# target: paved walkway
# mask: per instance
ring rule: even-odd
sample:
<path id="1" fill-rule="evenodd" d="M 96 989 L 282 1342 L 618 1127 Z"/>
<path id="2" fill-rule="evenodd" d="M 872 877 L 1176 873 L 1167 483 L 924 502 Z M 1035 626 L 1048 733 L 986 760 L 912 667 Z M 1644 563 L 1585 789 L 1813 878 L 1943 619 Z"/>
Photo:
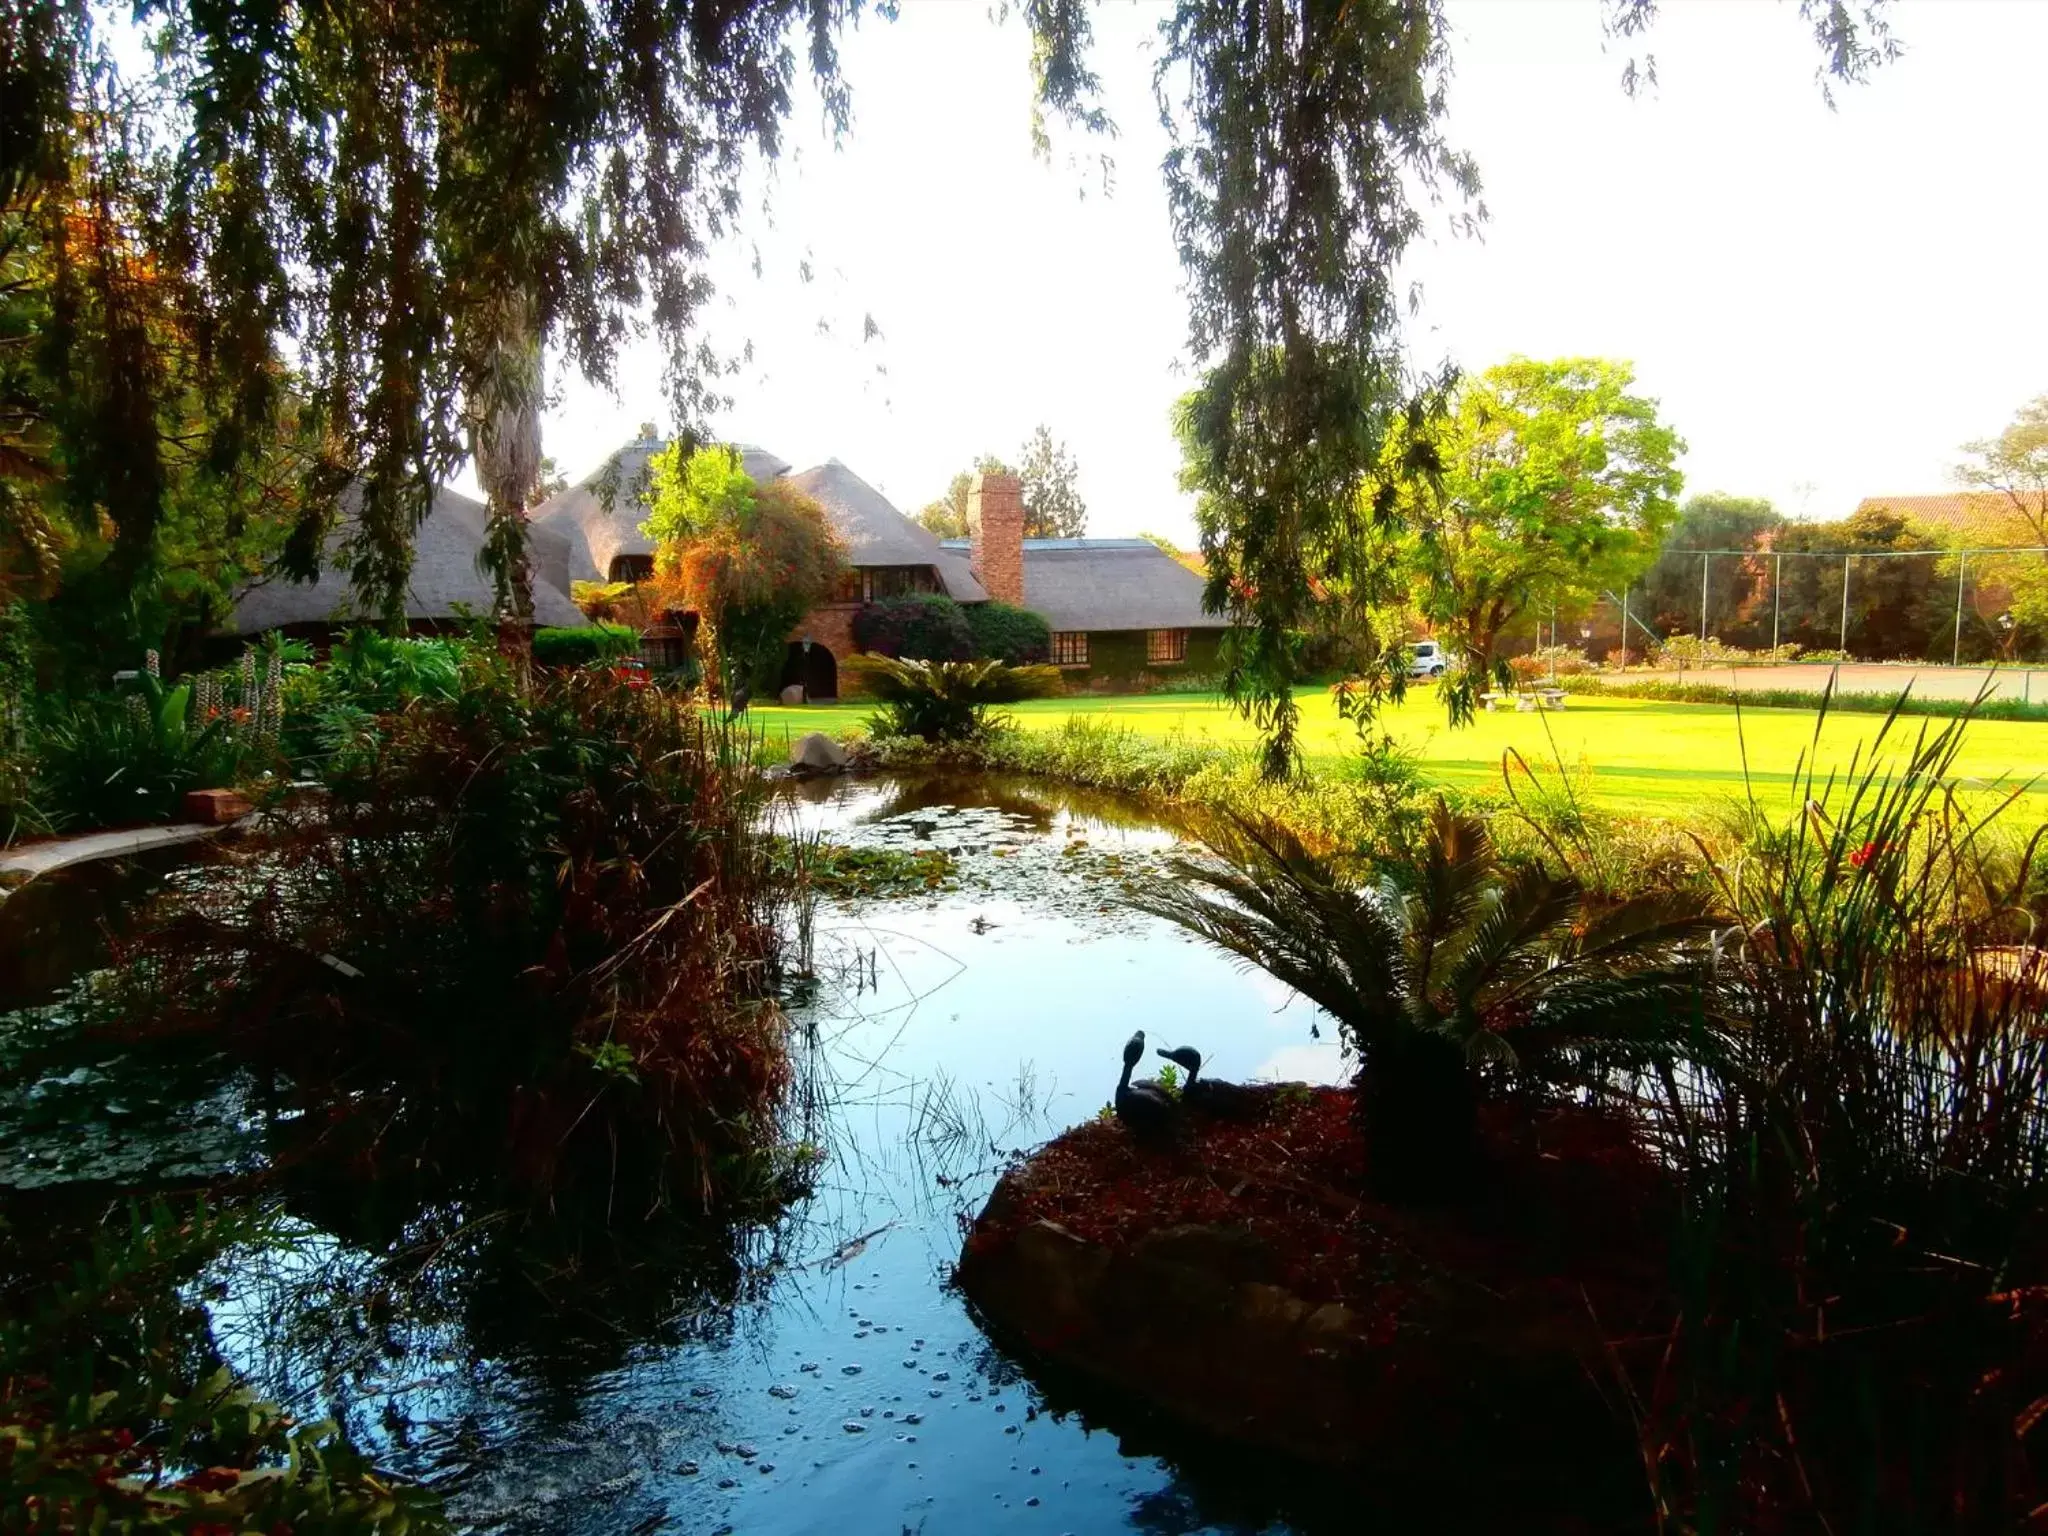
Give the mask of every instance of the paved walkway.
<path id="1" fill-rule="evenodd" d="M 1710 667 L 1671 671 L 1631 672 L 1623 676 L 1602 673 L 1604 680 L 1620 684 L 1648 681 L 1728 686 L 1739 690 L 1784 689 L 1818 692 L 1826 687 L 1831 673 L 1840 672 L 1835 688 L 1842 693 L 1896 694 L 1910 683 L 1915 698 L 1972 700 L 1988 680 L 1994 687 L 1992 697 L 2048 704 L 2048 668 L 2014 669 L 1890 663 L 1844 664 L 1837 669 L 1826 664 L 1795 664 L 1738 668 Z"/>
<path id="2" fill-rule="evenodd" d="M 163 826 L 93 833 L 35 843 L 0 853 L 0 890 L 19 886 L 36 877 L 73 864 L 128 855 L 202 839 L 223 831 L 221 826 L 202 824 L 174 824 Z"/>

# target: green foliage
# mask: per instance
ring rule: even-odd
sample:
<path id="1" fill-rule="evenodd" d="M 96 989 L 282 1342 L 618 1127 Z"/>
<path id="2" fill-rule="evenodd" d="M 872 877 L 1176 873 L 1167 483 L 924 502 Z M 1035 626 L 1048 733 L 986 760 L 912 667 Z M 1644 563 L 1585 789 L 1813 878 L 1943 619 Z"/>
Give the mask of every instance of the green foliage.
<path id="1" fill-rule="evenodd" d="M 639 531 L 658 547 L 678 546 L 713 529 L 743 524 L 754 507 L 756 488 L 737 449 L 717 443 L 686 452 L 684 443 L 676 440 L 652 456 L 647 464 L 650 483 L 649 514 Z"/>
<path id="2" fill-rule="evenodd" d="M 1575 605 L 1627 588 L 1650 562 L 1674 520 L 1681 478 L 1673 463 L 1685 444 L 1657 418 L 1655 401 L 1629 392 L 1634 378 L 1627 365 L 1594 358 L 1542 362 L 1517 358 L 1461 383 L 1445 416 L 1392 435 L 1372 495 L 1399 505 L 1408 529 L 1399 544 L 1419 612 L 1464 663 L 1438 686 L 1454 722 L 1469 719 L 1479 695 L 1494 679 L 1501 631 L 1533 603 Z M 1432 464 L 1429 474 L 1413 473 L 1418 460 Z"/>
<path id="3" fill-rule="evenodd" d="M 612 661 L 635 654 L 638 644 L 638 634 L 631 626 L 609 623 L 597 623 L 584 628 L 538 628 L 532 634 L 532 653 L 535 662 L 546 667 L 566 668 Z"/>
<path id="4" fill-rule="evenodd" d="M 166 688 L 154 675 L 142 674 L 135 691 L 119 695 L 93 695 L 63 702 L 40 732 L 36 755 L 34 802 L 53 825 L 68 829 L 87 829 L 175 819 L 188 789 L 231 786 L 263 759 L 261 745 L 251 733 L 237 732 L 228 718 L 195 719 L 192 684 Z"/>
<path id="5" fill-rule="evenodd" d="M 1782 607 L 1781 639 L 1815 650 L 1843 645 L 1851 656 L 1870 658 L 1948 658 L 1954 644 L 1954 585 L 1936 580 L 1940 557 L 1906 555 L 1853 561 L 1849 574 L 1846 643 L 1842 631 L 1844 560 L 1789 557 L 1798 552 L 1926 550 L 1938 546 L 1938 540 L 1897 513 L 1867 507 L 1838 522 L 1788 524 L 1775 544 L 1788 554 L 1782 566 L 1783 592 L 1772 601 Z"/>
<path id="6" fill-rule="evenodd" d="M 974 479 L 974 473 L 963 471 L 953 475 L 941 497 L 925 505 L 916 515 L 916 521 L 936 536 L 943 539 L 969 537 L 972 531 L 969 520 L 969 502 Z"/>
<path id="7" fill-rule="evenodd" d="M 907 850 L 822 843 L 799 849 L 795 843 L 784 839 L 775 846 L 777 865 L 789 878 L 821 896 L 840 901 L 896 898 L 926 894 L 951 887 L 956 872 L 953 857 L 942 849 Z"/>
<path id="8" fill-rule="evenodd" d="M 854 642 L 863 650 L 885 656 L 924 661 L 964 661 L 977 655 L 976 635 L 970 614 L 947 595 L 919 593 L 884 599 L 864 605 L 853 617 Z"/>
<path id="9" fill-rule="evenodd" d="M 284 742 L 287 755 L 295 762 L 312 763 L 347 749 L 378 731 L 378 718 L 399 711 L 418 700 L 450 701 L 459 695 L 466 665 L 476 659 L 478 643 L 453 637 L 402 638 L 367 629 L 346 633 L 331 649 L 326 663 L 315 668 L 302 662 L 287 668 Z"/>
<path id="10" fill-rule="evenodd" d="M 1057 668 L 1046 666 L 1010 667 L 996 660 L 971 662 L 899 660 L 879 655 L 858 655 L 848 658 L 841 667 L 884 706 L 872 723 L 878 734 L 915 736 L 927 741 L 967 741 L 987 734 L 997 724 L 991 707 L 1004 703 L 1059 693 L 1064 685 Z"/>
<path id="11" fill-rule="evenodd" d="M 1050 627 L 1036 612 L 998 601 L 991 600 L 965 607 L 966 621 L 972 636 L 972 653 L 979 658 L 999 660 L 1011 666 L 1044 663 L 1051 659 Z"/>
<path id="12" fill-rule="evenodd" d="M 89 1254 L 24 1309 L 0 1321 L 0 1486 L 8 1490 L 9 1529 L 160 1532 L 293 1530 L 311 1536 L 424 1536 L 447 1529 L 436 1497 L 367 1463 L 331 1422 L 300 1423 L 238 1379 L 219 1359 L 202 1312 L 181 1294 L 207 1264 L 233 1245 L 269 1236 L 253 1218 L 159 1205 L 96 1232 Z"/>
<path id="13" fill-rule="evenodd" d="M 1580 1090 L 1600 1083 L 1605 1073 L 1667 1064 L 1698 1039 L 1702 948 L 1712 925 L 1704 902 L 1685 890 L 1596 903 L 1574 877 L 1535 864 L 1506 868 L 1483 822 L 1438 803 L 1414 862 L 1388 868 L 1376 885 L 1361 887 L 1286 831 L 1239 820 L 1213 856 L 1175 860 L 1170 875 L 1135 897 L 1132 903 L 1271 973 L 1331 1015 L 1360 1059 L 1359 1082 L 1375 1177 L 1395 1194 L 1457 1191 L 1476 1171 L 1478 1096 L 1486 1089 Z"/>
<path id="14" fill-rule="evenodd" d="M 1718 684 L 1651 681 L 1629 682 L 1603 681 L 1596 677 L 1561 679 L 1560 684 L 1567 692 L 1671 702 L 1762 709 L 1820 710 L 1848 714 L 1892 714 L 1989 720 L 2048 721 L 2048 701 L 2030 702 L 2005 696 L 1977 701 L 1913 696 L 1908 688 L 1896 693 L 1846 693 L 1785 688 L 1740 689 Z"/>

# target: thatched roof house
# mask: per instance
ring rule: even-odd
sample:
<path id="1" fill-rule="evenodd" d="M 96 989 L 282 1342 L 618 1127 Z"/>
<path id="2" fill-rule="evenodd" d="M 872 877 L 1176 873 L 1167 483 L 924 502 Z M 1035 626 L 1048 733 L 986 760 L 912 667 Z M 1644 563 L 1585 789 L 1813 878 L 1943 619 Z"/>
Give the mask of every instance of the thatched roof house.
<path id="1" fill-rule="evenodd" d="M 990 596 L 973 574 L 964 550 L 950 550 L 932 533 L 900 512 L 887 498 L 835 457 L 825 464 L 788 477 L 788 483 L 820 504 L 844 544 L 849 564 L 858 570 L 929 570 L 935 589 L 961 602 L 984 602 Z"/>
<path id="2" fill-rule="evenodd" d="M 487 617 L 495 609 L 495 590 L 481 563 L 487 513 L 483 503 L 442 486 L 415 537 L 413 571 L 406 590 L 405 617 L 416 626 L 427 627 L 459 621 L 462 609 Z M 345 570 L 331 563 L 314 583 L 293 583 L 280 576 L 269 577 L 241 593 L 226 628 L 230 634 L 245 635 L 280 629 L 296 633 L 324 632 L 375 618 L 359 609 Z M 577 627 L 588 622 L 567 596 L 571 548 L 569 541 L 550 530 L 536 528 L 532 530 L 535 624 L 546 627 Z M 351 497 L 344 496 L 343 523 L 350 515 Z"/>

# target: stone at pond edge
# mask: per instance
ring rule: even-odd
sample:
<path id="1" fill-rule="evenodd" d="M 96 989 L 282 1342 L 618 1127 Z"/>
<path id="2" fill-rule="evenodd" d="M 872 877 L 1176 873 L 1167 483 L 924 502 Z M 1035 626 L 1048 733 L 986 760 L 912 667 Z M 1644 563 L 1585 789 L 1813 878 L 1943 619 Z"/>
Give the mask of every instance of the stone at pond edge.
<path id="1" fill-rule="evenodd" d="M 792 742 L 790 753 L 791 773 L 800 776 L 845 772 L 850 762 L 849 754 L 827 734 L 813 731 Z"/>
<path id="2" fill-rule="evenodd" d="M 1442 1299 L 1391 1336 L 1350 1306 L 1307 1302 L 1278 1283 L 1273 1258 L 1250 1232 L 1223 1226 L 1180 1226 L 1158 1230 L 1115 1250 L 1041 1218 L 1013 1230 L 1000 1217 L 1015 1208 L 1014 1171 L 1006 1175 L 964 1243 L 956 1278 L 991 1328 L 1060 1367 L 1094 1379 L 1207 1433 L 1331 1468 L 1360 1468 L 1416 1434 L 1460 1434 L 1516 1400 L 1532 1407 L 1552 1385 L 1582 1381 L 1579 1339 L 1476 1295 L 1467 1302 Z"/>
<path id="3" fill-rule="evenodd" d="M 250 814 L 254 808 L 251 801 L 237 790 L 215 788 L 190 790 L 184 794 L 182 802 L 182 813 L 186 821 L 212 826 L 226 825 Z"/>

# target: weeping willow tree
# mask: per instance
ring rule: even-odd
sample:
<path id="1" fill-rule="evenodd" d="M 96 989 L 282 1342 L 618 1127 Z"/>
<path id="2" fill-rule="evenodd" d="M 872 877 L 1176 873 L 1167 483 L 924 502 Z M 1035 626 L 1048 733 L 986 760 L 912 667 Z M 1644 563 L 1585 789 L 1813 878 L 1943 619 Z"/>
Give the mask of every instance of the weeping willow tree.
<path id="1" fill-rule="evenodd" d="M 526 607 L 523 510 L 536 473 L 542 357 L 609 384 L 620 344 L 649 329 L 665 348 L 671 412 L 688 437 L 718 403 L 721 370 L 696 324 L 710 295 L 704 256 L 739 220 L 743 171 L 780 150 L 800 68 L 808 71 L 835 135 L 849 122 L 836 44 L 865 11 L 863 0 L 437 0 L 433 3 L 136 0 L 135 18 L 159 36 L 148 114 L 160 173 L 154 256 L 189 279 L 189 317 L 208 371 L 211 463 L 229 467 L 256 451 L 289 399 L 316 444 L 285 565 L 305 577 L 320 563 L 345 485 L 361 492 L 340 546 L 361 595 L 395 615 L 434 484 L 474 452 L 493 513 L 488 555 L 506 612 Z M 1381 571 L 1373 532 L 1387 514 L 1355 494 L 1388 426 L 1419 396 L 1402 372 L 1395 265 L 1439 197 L 1459 220 L 1478 217 L 1476 170 L 1442 134 L 1450 58 L 1440 0 L 1177 0 L 1163 20 L 1156 92 L 1173 140 L 1163 171 L 1190 300 L 1190 342 L 1205 379 L 1183 417 L 1200 476 L 1211 603 L 1237 621 L 1229 687 L 1268 733 L 1272 767 L 1292 760 L 1294 633 L 1332 590 L 1367 598 Z M 1051 113 L 1086 131 L 1110 131 L 1092 61 L 1092 0 L 1018 0 L 1000 7 L 1031 31 L 1037 142 Z M 0 156 L 15 155 L 19 128 L 69 111 L 65 91 L 15 91 L 51 58 L 83 59 L 95 24 L 85 0 L 0 0 L 5 70 Z M 1798 0 L 1822 44 L 1826 78 L 1856 78 L 1883 54 L 1881 0 Z M 1610 0 L 1611 26 L 1633 36 L 1653 17 L 1655 0 Z M 53 55 L 29 38 L 37 27 L 80 45 Z"/>

